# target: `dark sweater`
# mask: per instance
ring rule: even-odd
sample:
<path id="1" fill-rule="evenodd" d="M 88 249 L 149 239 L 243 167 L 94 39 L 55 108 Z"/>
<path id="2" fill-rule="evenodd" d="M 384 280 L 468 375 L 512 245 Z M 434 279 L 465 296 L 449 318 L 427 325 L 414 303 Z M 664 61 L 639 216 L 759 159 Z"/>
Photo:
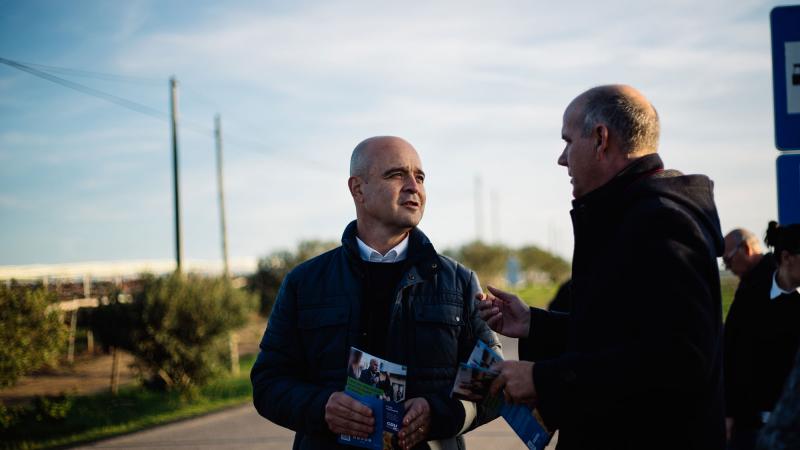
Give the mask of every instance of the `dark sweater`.
<path id="1" fill-rule="evenodd" d="M 387 263 L 364 262 L 365 273 L 364 286 L 364 295 L 362 305 L 362 318 L 363 316 L 361 342 L 362 348 L 369 353 L 382 358 L 386 358 L 386 348 L 388 325 L 391 315 L 392 308 L 395 302 L 395 293 L 405 268 L 405 262 Z"/>
<path id="2" fill-rule="evenodd" d="M 769 299 L 776 265 L 772 254 L 766 254 L 752 271 L 743 278 L 735 294 L 725 326 L 725 363 L 726 415 L 734 418 L 738 427 L 756 426 L 760 425 L 759 412 L 772 410 L 780 394 L 791 367 L 800 342 L 800 293 L 784 294 L 774 299 Z"/>

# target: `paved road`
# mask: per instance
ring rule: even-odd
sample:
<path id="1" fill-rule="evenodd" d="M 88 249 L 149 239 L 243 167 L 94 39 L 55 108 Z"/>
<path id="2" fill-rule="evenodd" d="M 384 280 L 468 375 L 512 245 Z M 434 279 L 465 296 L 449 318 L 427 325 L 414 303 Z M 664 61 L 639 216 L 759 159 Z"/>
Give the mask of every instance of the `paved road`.
<path id="1" fill-rule="evenodd" d="M 292 444 L 294 432 L 271 423 L 260 417 L 252 406 L 249 404 L 205 416 L 94 443 L 78 448 L 85 449 L 216 449 L 230 450 L 237 449 L 267 450 L 290 449 Z M 503 419 L 498 419 L 467 434 L 466 439 L 468 447 L 472 449 L 513 450 L 522 450 L 526 448 L 513 432 Z M 503 339 L 505 357 L 509 359 L 517 357 L 517 340 Z M 547 449 L 555 448 L 552 444 Z"/>

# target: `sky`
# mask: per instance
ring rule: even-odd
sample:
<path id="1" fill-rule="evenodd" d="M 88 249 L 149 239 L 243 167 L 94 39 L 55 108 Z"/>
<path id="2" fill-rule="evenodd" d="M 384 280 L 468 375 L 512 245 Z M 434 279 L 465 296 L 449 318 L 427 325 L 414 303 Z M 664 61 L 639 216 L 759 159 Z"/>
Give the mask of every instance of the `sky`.
<path id="1" fill-rule="evenodd" d="M 711 177 L 724 232 L 741 225 L 761 235 L 777 213 L 769 11 L 779 3 L 761 0 L 707 1 L 452 1 L 292 1 L 0 1 L 0 57 L 32 65 L 62 78 L 154 109 L 146 115 L 0 64 L 0 266 L 96 261 L 167 260 L 174 257 L 171 139 L 169 121 L 169 77 L 178 79 L 180 179 L 185 259 L 217 260 L 221 258 L 213 129 L 213 115 L 221 114 L 224 154 L 224 174 L 229 253 L 233 260 L 250 261 L 309 239 L 337 240 L 355 212 L 347 187 L 349 156 L 357 142 L 374 134 L 405 137 L 419 151 L 426 174 L 427 206 L 421 228 L 441 251 L 476 239 L 513 246 L 534 244 L 570 259 L 572 251 L 571 188 L 566 168 L 558 166 L 563 108 L 577 95 L 596 84 L 625 83 L 639 88 L 658 109 L 661 120 L 660 153 L 667 167 Z"/>

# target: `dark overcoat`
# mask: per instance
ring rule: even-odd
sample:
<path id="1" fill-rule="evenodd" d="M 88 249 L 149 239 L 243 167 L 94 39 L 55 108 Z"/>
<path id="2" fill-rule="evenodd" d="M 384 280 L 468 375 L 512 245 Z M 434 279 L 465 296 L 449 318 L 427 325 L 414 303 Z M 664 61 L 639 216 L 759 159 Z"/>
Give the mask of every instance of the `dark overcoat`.
<path id="1" fill-rule="evenodd" d="M 530 336 L 520 342 L 520 357 L 536 361 L 533 371 L 540 412 L 548 426 L 560 429 L 558 449 L 650 449 L 715 450 L 724 448 L 721 303 L 717 257 L 722 254 L 723 242 L 713 195 L 713 184 L 707 177 L 664 170 L 659 156 L 655 154 L 637 159 L 609 183 L 575 201 L 571 213 L 575 233 L 571 314 L 562 314 L 533 309 Z"/>

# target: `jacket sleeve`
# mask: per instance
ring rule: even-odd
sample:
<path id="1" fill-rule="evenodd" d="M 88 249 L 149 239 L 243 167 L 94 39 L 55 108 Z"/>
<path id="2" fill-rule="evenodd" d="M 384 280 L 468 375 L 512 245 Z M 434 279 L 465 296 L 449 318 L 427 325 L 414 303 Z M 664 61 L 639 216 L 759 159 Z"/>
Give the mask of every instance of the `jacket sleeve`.
<path id="1" fill-rule="evenodd" d="M 757 411 L 756 407 L 748 403 L 748 395 L 753 375 L 752 350 L 752 339 L 748 339 L 746 327 L 748 320 L 752 320 L 753 312 L 748 300 L 748 289 L 744 286 L 740 286 L 735 293 L 724 327 L 724 372 L 726 417 L 732 417 L 739 418 L 748 413 Z"/>
<path id="2" fill-rule="evenodd" d="M 431 429 L 436 431 L 429 436 L 432 440 L 452 437 L 461 434 L 490 421 L 498 416 L 489 414 L 488 409 L 477 403 L 459 400 L 450 397 L 450 387 L 447 391 L 425 396 L 431 408 Z M 502 348 L 497 336 L 480 317 L 477 310 L 476 296 L 480 291 L 480 286 L 475 272 L 465 270 L 469 275 L 463 294 L 465 325 L 462 330 L 463 338 L 459 340 L 458 355 L 464 355 L 464 363 L 479 339 L 502 355 Z"/>
<path id="3" fill-rule="evenodd" d="M 529 334 L 527 338 L 519 338 L 518 350 L 519 360 L 536 361 L 557 357 L 565 351 L 565 345 L 567 340 L 569 313 L 549 311 L 531 307 L 530 311 L 531 317 Z"/>
<path id="4" fill-rule="evenodd" d="M 679 398 L 688 403 L 695 396 L 708 394 L 721 369 L 721 318 L 718 273 L 713 242 L 687 214 L 681 214 L 661 208 L 640 213 L 620 230 L 619 252 L 608 260 L 608 267 L 603 270 L 606 285 L 615 287 L 608 298 L 595 298 L 612 308 L 628 337 L 610 346 L 564 353 L 557 357 L 535 363 L 533 374 L 541 413 L 548 425 L 557 426 L 570 412 L 592 408 L 592 414 L 600 414 L 605 407 L 637 400 L 656 404 L 661 401 L 673 403 Z M 601 334 L 604 324 L 595 323 L 593 332 Z"/>
<path id="5" fill-rule="evenodd" d="M 303 381 L 309 369 L 302 360 L 302 352 L 298 345 L 297 310 L 296 283 L 294 270 L 283 281 L 266 330 L 260 344 L 260 352 L 251 371 L 254 406 L 262 416 L 277 424 L 295 431 L 307 434 L 315 434 L 329 432 L 324 417 L 324 408 L 328 399 L 335 389 L 316 385 Z"/>

